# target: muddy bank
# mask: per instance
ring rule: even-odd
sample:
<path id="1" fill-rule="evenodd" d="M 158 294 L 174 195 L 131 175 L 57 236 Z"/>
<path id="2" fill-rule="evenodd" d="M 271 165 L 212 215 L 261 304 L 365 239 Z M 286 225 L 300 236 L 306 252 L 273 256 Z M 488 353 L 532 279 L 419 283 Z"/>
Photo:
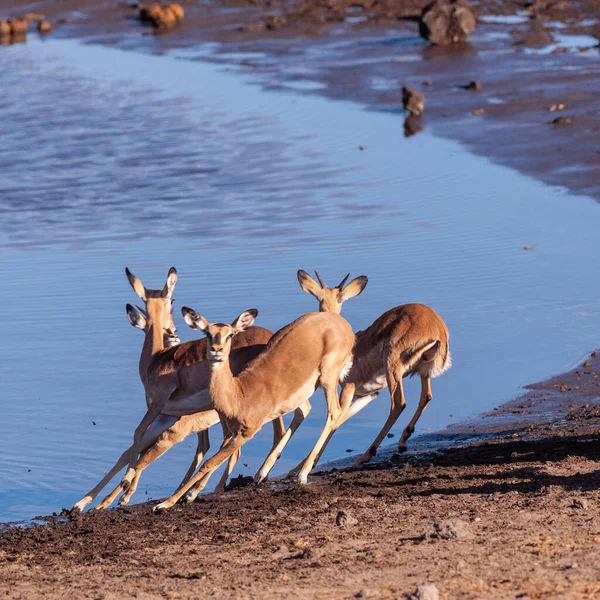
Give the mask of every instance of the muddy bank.
<path id="1" fill-rule="evenodd" d="M 204 495 L 198 503 L 155 516 L 148 505 L 78 516 L 72 522 L 50 517 L 47 524 L 26 529 L 6 528 L 0 537 L 0 591 L 11 597 L 63 597 L 67 588 L 73 597 L 108 598 L 116 597 L 313 598 L 407 598 L 420 584 L 435 583 L 442 598 L 594 598 L 600 591 L 596 570 L 599 559 L 600 447 L 597 442 L 600 431 L 600 359 L 594 355 L 572 372 L 535 386 L 520 404 L 559 392 L 566 414 L 542 424 L 505 424 L 485 441 L 421 455 L 397 457 L 360 472 L 346 471 L 313 476 L 310 486 L 274 484 L 232 490 L 222 495 Z"/>
<path id="2" fill-rule="evenodd" d="M 305 0 L 291 3 L 272 0 L 183 3 L 186 17 L 178 27 L 157 35 L 140 21 L 134 4 L 72 0 L 65 2 L 0 2 L 0 14 L 7 17 L 36 10 L 58 25 L 51 35 L 86 38 L 97 42 L 154 52 L 213 43 L 210 53 L 203 52 L 202 59 L 223 58 L 259 78 L 266 87 L 289 87 L 344 100 L 351 99 L 375 108 L 399 113 L 398 135 L 413 135 L 426 127 L 436 133 L 463 142 L 478 153 L 549 183 L 600 198 L 597 133 L 600 126 L 600 91 L 594 83 L 600 73 L 596 35 L 598 31 L 598 0 L 541 2 L 483 0 L 472 6 L 479 18 L 477 30 L 468 43 L 449 48 L 430 47 L 418 37 L 417 18 L 425 2 L 420 0 L 399 3 L 388 1 Z M 424 118 L 411 118 L 403 127 L 402 86 L 407 84 L 426 92 L 427 102 Z M 480 90 L 464 89 L 471 80 L 481 83 Z M 557 114 L 549 108 L 564 105 Z"/>

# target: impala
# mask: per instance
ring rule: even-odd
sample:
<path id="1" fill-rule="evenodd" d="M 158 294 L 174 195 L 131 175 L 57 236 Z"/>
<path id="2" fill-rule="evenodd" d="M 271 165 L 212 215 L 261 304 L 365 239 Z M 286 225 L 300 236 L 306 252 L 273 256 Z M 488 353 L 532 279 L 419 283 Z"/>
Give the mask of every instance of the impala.
<path id="1" fill-rule="evenodd" d="M 176 422 L 183 414 L 193 416 L 197 433 L 219 421 L 218 415 L 212 408 L 207 390 L 210 372 L 206 357 L 206 340 L 197 340 L 166 348 L 163 330 L 174 330 L 172 318 L 172 296 L 177 280 L 177 271 L 171 267 L 163 290 L 151 290 L 144 287 L 141 281 L 126 269 L 128 279 L 134 290 L 145 303 L 144 320 L 145 339 L 140 360 L 140 377 L 144 386 L 149 407 L 137 429 L 134 444 L 124 452 L 112 468 L 98 484 L 75 505 L 74 509 L 83 510 L 126 464 L 130 463 L 127 480 L 117 487 L 128 493 L 144 467 L 160 455 L 153 451 L 152 446 L 159 436 Z M 261 327 L 251 327 L 236 339 L 235 348 L 231 355 L 232 369 L 237 374 L 264 349 L 273 333 Z M 275 420 L 274 425 L 274 447 L 284 434 L 283 420 Z M 149 450 L 140 464 L 139 470 L 137 457 L 143 450 Z M 234 455 L 227 471 L 231 470 L 239 455 Z M 208 436 L 205 445 L 200 449 L 204 453 L 208 448 Z M 105 499 L 107 503 L 111 498 L 112 494 Z M 130 494 L 124 497 L 129 500 Z M 133 314 L 130 318 L 137 319 Z"/>
<path id="2" fill-rule="evenodd" d="M 159 511 L 173 506 L 187 490 L 207 479 L 214 470 L 253 437 L 264 423 L 293 411 L 298 411 L 319 387 L 323 388 L 327 405 L 327 419 L 319 439 L 306 459 L 298 477 L 299 483 L 306 483 L 308 474 L 333 425 L 340 416 L 340 405 L 337 388 L 351 362 L 354 337 L 350 326 L 341 316 L 331 313 L 311 313 L 304 315 L 275 334 L 261 355 L 235 378 L 228 361 L 233 341 L 253 324 L 257 314 L 255 309 L 245 311 L 230 325 L 222 323 L 209 323 L 205 318 L 188 308 L 183 308 L 182 312 L 188 325 L 205 333 L 208 340 L 208 358 L 211 370 L 209 393 L 214 407 L 231 436 L 228 442 L 212 457 L 206 460 L 192 479 L 168 499 L 154 508 Z M 267 461 L 277 457 L 285 443 L 285 436 L 271 451 Z"/>
<path id="3" fill-rule="evenodd" d="M 342 413 L 332 428 L 329 437 L 348 419 L 360 411 L 379 394 L 379 390 L 389 387 L 391 399 L 390 413 L 381 431 L 365 453 L 355 461 L 355 467 L 367 462 L 376 454 L 377 449 L 406 406 L 402 382 L 404 377 L 419 374 L 421 381 L 421 391 L 419 403 L 415 413 L 399 439 L 398 452 L 404 452 L 418 420 L 432 398 L 431 379 L 440 375 L 450 368 L 449 333 L 445 323 L 433 309 L 421 304 L 407 304 L 393 308 L 382 315 L 367 329 L 357 332 L 353 365 L 343 385 L 341 401 Z M 305 271 L 299 270 L 298 275 L 299 286 L 318 300 L 321 311 L 339 312 L 344 301 L 357 294 L 352 284 L 361 278 L 356 279 L 343 289 L 347 276 L 338 287 L 328 288 L 316 272 L 319 285 Z M 301 463 L 291 473 L 304 469 L 305 465 Z M 327 439 L 321 450 L 322 454 L 329 439 Z"/>

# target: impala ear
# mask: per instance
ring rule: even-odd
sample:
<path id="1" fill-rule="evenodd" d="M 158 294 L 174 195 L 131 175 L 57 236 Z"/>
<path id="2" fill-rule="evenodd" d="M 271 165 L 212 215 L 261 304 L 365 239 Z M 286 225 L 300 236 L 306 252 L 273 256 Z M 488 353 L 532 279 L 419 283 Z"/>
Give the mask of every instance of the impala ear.
<path id="1" fill-rule="evenodd" d="M 200 315 L 192 309 L 187 307 L 182 307 L 181 311 L 185 321 L 187 325 L 193 329 L 199 330 L 205 333 L 209 329 L 209 324 L 205 318 Z"/>
<path id="2" fill-rule="evenodd" d="M 131 305 L 127 303 L 126 308 L 127 316 L 129 321 L 132 326 L 145 331 L 146 325 L 146 320 L 144 316 L 135 308 Z"/>
<path id="3" fill-rule="evenodd" d="M 162 291 L 162 296 L 165 298 L 172 298 L 173 293 L 178 280 L 178 275 L 176 269 L 173 267 L 171 267 L 168 273 L 167 280 L 165 285 Z"/>
<path id="4" fill-rule="evenodd" d="M 368 278 L 365 276 L 359 276 L 351 281 L 341 292 L 338 297 L 338 300 L 342 303 L 347 300 L 354 297 L 359 295 L 364 289 L 368 282 Z"/>
<path id="5" fill-rule="evenodd" d="M 141 281 L 126 268 L 125 271 L 129 282 L 132 287 L 137 295 L 145 302 L 147 298 L 146 290 L 144 286 Z"/>
<path id="6" fill-rule="evenodd" d="M 312 295 L 320 301 L 323 299 L 323 294 L 321 286 L 307 273 L 303 270 L 298 270 L 297 275 L 298 281 L 302 289 L 306 292 Z"/>
<path id="7" fill-rule="evenodd" d="M 258 314 L 258 309 L 249 309 L 241 314 L 233 321 L 231 325 L 234 330 L 234 333 L 239 333 L 245 330 L 249 327 L 253 325 Z"/>

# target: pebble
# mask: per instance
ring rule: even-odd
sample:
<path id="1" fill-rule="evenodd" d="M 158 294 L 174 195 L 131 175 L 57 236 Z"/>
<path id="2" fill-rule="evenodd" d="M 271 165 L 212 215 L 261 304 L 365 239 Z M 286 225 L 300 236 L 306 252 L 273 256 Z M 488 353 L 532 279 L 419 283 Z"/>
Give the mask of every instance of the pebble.
<path id="1" fill-rule="evenodd" d="M 359 521 L 353 517 L 349 514 L 342 510 L 337 513 L 336 520 L 336 525 L 343 528 L 350 527 L 357 525 Z"/>
<path id="2" fill-rule="evenodd" d="M 433 584 L 419 585 L 417 589 L 409 598 L 409 600 L 439 600 L 439 591 L 437 587 Z"/>
<path id="3" fill-rule="evenodd" d="M 572 123 L 572 119 L 569 117 L 563 116 L 562 116 L 554 118 L 551 123 L 554 125 L 561 126 L 569 125 Z"/>
<path id="4" fill-rule="evenodd" d="M 417 90 L 408 86 L 404 86 L 402 89 L 402 100 L 404 109 L 409 111 L 412 115 L 421 115 L 424 109 L 425 101 L 425 96 Z"/>
<path id="5" fill-rule="evenodd" d="M 582 510 L 588 510 L 589 506 L 589 505 L 588 501 L 584 498 L 577 498 L 572 501 L 571 507 L 574 508 Z"/>
<path id="6" fill-rule="evenodd" d="M 473 537 L 473 536 L 468 523 L 460 519 L 448 519 L 442 521 L 434 522 L 428 537 L 435 539 L 468 539 Z"/>

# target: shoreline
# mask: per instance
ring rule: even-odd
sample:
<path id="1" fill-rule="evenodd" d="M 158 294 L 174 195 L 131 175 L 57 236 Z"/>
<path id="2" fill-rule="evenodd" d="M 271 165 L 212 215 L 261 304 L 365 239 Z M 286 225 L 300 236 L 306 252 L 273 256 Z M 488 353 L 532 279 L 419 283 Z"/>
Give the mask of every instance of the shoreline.
<path id="1" fill-rule="evenodd" d="M 13 597 L 61 597 L 66 588 L 76 597 L 135 597 L 288 598 L 408 598 L 419 585 L 435 585 L 442 598 L 527 598 L 582 599 L 598 594 L 597 572 L 600 507 L 600 451 L 597 441 L 600 430 L 600 352 L 596 352 L 570 372 L 528 387 L 530 391 L 480 420 L 452 430 L 451 436 L 487 434 L 477 441 L 428 452 L 404 454 L 355 470 L 338 470 L 312 475 L 309 487 L 275 482 L 201 496 L 197 502 L 154 516 L 150 504 L 73 515 L 70 520 L 47 516 L 46 523 L 25 528 L 4 526 L 0 532 L 0 591 Z M 550 408 L 554 418 L 545 422 L 540 417 Z M 515 410 L 522 421 L 514 425 Z"/>

